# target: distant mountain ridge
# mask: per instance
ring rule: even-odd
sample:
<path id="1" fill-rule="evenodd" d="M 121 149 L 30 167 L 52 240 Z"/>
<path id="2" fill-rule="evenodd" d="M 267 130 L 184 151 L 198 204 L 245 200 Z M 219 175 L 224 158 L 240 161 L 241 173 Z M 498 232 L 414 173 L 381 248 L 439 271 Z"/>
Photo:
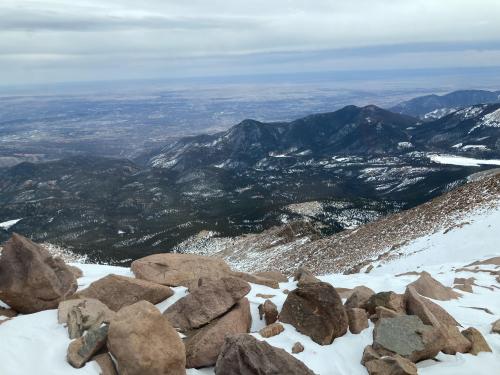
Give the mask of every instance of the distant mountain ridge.
<path id="1" fill-rule="evenodd" d="M 389 109 L 394 112 L 420 118 L 420 119 L 431 120 L 436 119 L 455 111 L 467 107 L 481 104 L 500 103 L 500 91 L 472 90 L 459 90 L 443 95 L 435 95 L 435 94 L 418 97 L 401 103 Z"/>

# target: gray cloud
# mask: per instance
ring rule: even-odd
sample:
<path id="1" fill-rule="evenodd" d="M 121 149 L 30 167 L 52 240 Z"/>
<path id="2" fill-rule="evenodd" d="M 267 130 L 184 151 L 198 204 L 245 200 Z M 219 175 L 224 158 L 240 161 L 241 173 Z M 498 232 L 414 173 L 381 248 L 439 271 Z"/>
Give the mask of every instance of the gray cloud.
<path id="1" fill-rule="evenodd" d="M 7 84 L 15 83 L 113 78 L 168 77 L 196 75 L 267 73 L 286 71 L 303 71 L 357 69 L 385 69 L 412 67 L 500 66 L 498 53 L 500 42 L 500 2 L 496 0 L 353 0 L 349 1 L 319 0 L 252 0 L 193 0 L 187 1 L 165 0 L 83 0 L 76 2 L 61 0 L 3 0 L 0 4 L 0 79 Z"/>

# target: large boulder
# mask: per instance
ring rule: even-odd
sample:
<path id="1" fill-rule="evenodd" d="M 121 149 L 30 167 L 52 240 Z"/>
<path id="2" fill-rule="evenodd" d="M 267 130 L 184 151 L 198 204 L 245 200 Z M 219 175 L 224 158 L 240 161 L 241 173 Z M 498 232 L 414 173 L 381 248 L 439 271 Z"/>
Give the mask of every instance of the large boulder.
<path id="1" fill-rule="evenodd" d="M 312 340 L 321 345 L 327 345 L 332 343 L 335 338 L 342 336 L 347 332 L 348 326 L 348 319 L 341 299 L 334 287 L 327 283 L 321 282 L 319 283 L 307 284 L 296 289 L 288 294 L 279 317 L 280 321 L 293 325 L 298 331 L 312 338 Z"/>
<path id="2" fill-rule="evenodd" d="M 344 304 L 346 308 L 363 308 L 364 306 L 371 296 L 375 294 L 373 290 L 365 286 L 356 286 Z"/>
<path id="3" fill-rule="evenodd" d="M 73 294 L 77 288 L 77 282 L 72 272 L 62 259 L 52 257 L 46 249 L 24 237 L 18 234 L 13 234 L 9 241 L 5 244 L 0 259 L 0 299 L 16 311 L 25 314 L 32 313 L 44 310 L 57 308 L 60 301 Z"/>
<path id="4" fill-rule="evenodd" d="M 111 274 L 92 283 L 85 289 L 76 293 L 75 298 L 93 298 L 102 302 L 114 311 L 118 311 L 122 308 L 133 304 L 139 301 L 144 300 L 156 304 L 168 298 L 174 294 L 173 290 L 166 286 L 157 284 L 147 281 L 124 276 Z"/>
<path id="5" fill-rule="evenodd" d="M 92 358 L 99 350 L 105 346 L 108 332 L 108 325 L 101 325 L 103 326 L 91 329 L 83 336 L 71 342 L 68 348 L 67 355 L 67 360 L 74 368 L 80 368 Z"/>
<path id="6" fill-rule="evenodd" d="M 224 338 L 228 335 L 232 335 L 242 333 L 249 333 L 252 321 L 249 302 L 246 298 L 243 298 L 227 313 L 221 317 L 216 319 L 199 329 L 188 332 L 185 340 L 187 368 L 197 368 L 216 365 L 215 364 L 224 343 Z"/>
<path id="7" fill-rule="evenodd" d="M 417 375 L 417 368 L 414 363 L 405 358 L 398 355 L 392 356 L 386 356 L 379 359 L 372 360 L 365 363 L 367 370 L 369 375 Z"/>
<path id="8" fill-rule="evenodd" d="M 399 314 L 405 314 L 405 306 L 404 299 L 403 295 L 395 293 L 391 291 L 387 291 L 385 292 L 381 292 L 371 295 L 365 303 L 363 307 L 367 310 L 370 315 L 377 313 L 376 309 L 378 306 L 387 308 Z"/>
<path id="9" fill-rule="evenodd" d="M 411 314 L 410 316 L 400 316 L 393 318 L 385 318 L 378 321 L 373 332 L 373 343 L 372 347 L 381 355 L 388 355 L 397 354 L 415 363 L 421 360 L 433 358 L 444 346 L 445 340 L 441 331 L 434 327 L 424 324 L 420 318 Z"/>
<path id="10" fill-rule="evenodd" d="M 369 326 L 367 314 L 366 310 L 359 308 L 347 308 L 346 310 L 348 318 L 349 324 L 349 331 L 354 334 L 358 334 Z"/>
<path id="11" fill-rule="evenodd" d="M 198 328 L 206 324 L 225 313 L 241 299 L 250 292 L 251 289 L 248 283 L 238 278 L 229 277 L 212 281 L 195 289 L 188 295 L 180 299 L 166 310 L 164 314 L 174 327 L 178 328 L 182 331 Z"/>
<path id="12" fill-rule="evenodd" d="M 109 353 L 105 353 L 97 355 L 96 356 L 92 358 L 98 365 L 100 369 L 100 375 L 118 375 L 114 364 L 113 361 L 110 356 Z"/>
<path id="13" fill-rule="evenodd" d="M 258 340 L 250 335 L 243 334 L 241 335 L 228 336 L 225 341 L 220 355 L 217 360 L 215 371 L 215 375 L 234 375 L 238 374 L 253 375 L 259 375 L 263 374 L 270 375 L 313 375 L 315 374 L 300 361 L 282 349 L 273 347 L 266 342 Z"/>
<path id="14" fill-rule="evenodd" d="M 458 326 L 459 324 L 449 313 L 440 306 L 428 299 L 419 295 L 413 286 L 407 286 L 405 293 L 405 300 L 407 313 L 411 315 L 417 315 L 423 322 L 425 324 L 436 326 L 440 324 L 447 326 Z"/>
<path id="15" fill-rule="evenodd" d="M 155 306 L 146 301 L 141 301 L 133 305 L 122 308 L 110 324 L 108 335 L 108 348 L 115 361 L 119 375 L 162 375 L 166 374 L 177 375 L 185 375 L 186 355 L 184 345 L 176 331 Z"/>
<path id="16" fill-rule="evenodd" d="M 132 262 L 131 269 L 137 278 L 168 286 L 184 286 L 189 287 L 192 281 L 203 277 L 217 279 L 229 276 L 231 272 L 230 268 L 223 260 L 219 258 L 188 254 L 177 254 L 169 253 L 167 254 L 156 254 L 145 257 Z"/>
<path id="17" fill-rule="evenodd" d="M 461 295 L 460 293 L 456 292 L 451 288 L 445 286 L 435 279 L 428 273 L 424 271 L 416 281 L 412 282 L 409 286 L 413 286 L 417 293 L 423 296 L 433 299 L 437 300 L 446 301 L 459 298 Z"/>

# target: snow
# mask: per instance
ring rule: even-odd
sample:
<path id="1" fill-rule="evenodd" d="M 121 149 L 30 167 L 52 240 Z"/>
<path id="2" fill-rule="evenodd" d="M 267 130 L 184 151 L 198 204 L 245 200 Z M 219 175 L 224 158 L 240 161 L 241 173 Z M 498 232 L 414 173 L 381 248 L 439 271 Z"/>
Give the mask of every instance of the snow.
<path id="1" fill-rule="evenodd" d="M 447 155 L 433 154 L 429 156 L 430 160 L 436 163 L 443 164 L 455 165 L 466 166 L 474 166 L 478 167 L 481 165 L 500 165 L 500 159 L 492 159 L 488 160 L 484 159 L 480 159 L 451 155 Z"/>
<path id="2" fill-rule="evenodd" d="M 491 375 L 500 365 L 500 335 L 491 333 L 491 323 L 500 318 L 500 289 L 490 287 L 497 284 L 494 276 L 487 272 L 455 271 L 472 262 L 500 255 L 497 230 L 500 226 L 500 210 L 498 206 L 474 211 L 454 226 L 419 238 L 396 249 L 402 255 L 397 258 L 375 261 L 372 272 L 348 275 L 340 274 L 329 274 L 319 278 L 337 287 L 350 288 L 360 285 L 368 286 L 377 292 L 391 290 L 402 294 L 407 285 L 417 279 L 416 275 L 399 275 L 404 272 L 425 270 L 445 285 L 452 286 L 455 277 L 475 277 L 477 286 L 473 286 L 473 293 L 460 292 L 463 296 L 455 301 L 434 301 L 444 308 L 465 328 L 472 326 L 481 331 L 494 353 L 446 355 L 441 353 L 437 356 L 438 361 L 424 361 L 417 364 L 420 375 L 458 375 L 462 374 Z M 68 365 L 65 358 L 69 341 L 65 327 L 57 323 L 56 309 L 29 315 L 19 316 L 0 325 L 0 374 L 19 375 L 35 373 L 40 375 L 79 374 L 99 374 L 99 367 L 92 361 L 81 369 L 75 369 Z M 316 373 L 322 375 L 366 375 L 366 369 L 359 363 L 364 347 L 372 342 L 373 323 L 369 328 L 357 335 L 349 333 L 337 339 L 330 345 L 320 346 L 288 324 L 284 324 L 285 331 L 277 336 L 266 339 L 271 345 L 282 348 L 290 353 L 294 342 L 301 342 L 305 348 L 304 352 L 294 355 Z M 258 316 L 258 305 L 265 300 L 256 294 L 269 294 L 274 296 L 270 298 L 281 310 L 286 298 L 285 289 L 293 290 L 297 283 L 291 281 L 280 284 L 279 290 L 260 285 L 253 285 L 248 297 L 250 302 L 253 321 L 251 330 L 254 336 L 263 340 L 257 331 L 265 326 Z M 84 276 L 78 280 L 79 289 L 85 288 L 92 282 L 110 273 L 128 276 L 133 276 L 129 268 L 86 264 L 74 264 L 82 269 Z M 174 296 L 156 305 L 162 311 L 186 294 L 186 288 L 176 287 Z M 214 374 L 213 367 L 201 370 L 189 370 L 187 375 Z M 492 315 L 469 307 L 485 307 L 492 311 Z M 476 268 L 482 270 L 495 269 L 495 265 L 483 265 Z"/>
<path id="3" fill-rule="evenodd" d="M 4 229 L 5 230 L 9 230 L 9 229 L 23 219 L 21 217 L 20 219 L 16 219 L 10 220 L 0 223 L 0 228 Z"/>

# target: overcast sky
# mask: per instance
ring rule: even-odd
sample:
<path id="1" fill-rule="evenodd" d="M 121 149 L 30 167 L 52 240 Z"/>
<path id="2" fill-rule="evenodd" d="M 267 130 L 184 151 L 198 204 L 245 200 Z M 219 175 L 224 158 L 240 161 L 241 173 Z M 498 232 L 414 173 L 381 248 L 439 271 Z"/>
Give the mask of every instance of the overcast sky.
<path id="1" fill-rule="evenodd" d="M 226 0 L 0 0 L 0 84 L 149 78 L 315 72 L 320 71 L 476 67 L 500 67 L 500 0 Z"/>

